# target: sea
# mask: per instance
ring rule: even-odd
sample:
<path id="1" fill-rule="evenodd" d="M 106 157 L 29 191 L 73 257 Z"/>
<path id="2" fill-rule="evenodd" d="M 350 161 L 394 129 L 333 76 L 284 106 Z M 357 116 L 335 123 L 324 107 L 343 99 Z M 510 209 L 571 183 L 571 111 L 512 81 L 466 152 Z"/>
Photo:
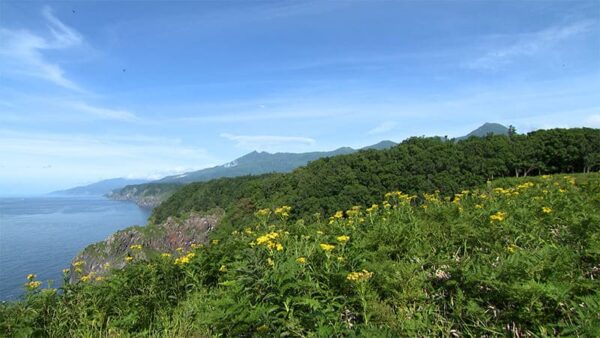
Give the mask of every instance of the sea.
<path id="1" fill-rule="evenodd" d="M 27 273 L 37 274 L 37 279 L 43 282 L 45 288 L 49 280 L 53 287 L 59 287 L 63 284 L 62 269 L 69 267 L 71 260 L 88 245 L 103 240 L 116 231 L 134 225 L 145 225 L 150 215 L 150 210 L 139 207 L 132 202 L 115 201 L 99 196 L 53 197 L 0 197 L 0 301 L 16 300 L 23 296 Z"/>

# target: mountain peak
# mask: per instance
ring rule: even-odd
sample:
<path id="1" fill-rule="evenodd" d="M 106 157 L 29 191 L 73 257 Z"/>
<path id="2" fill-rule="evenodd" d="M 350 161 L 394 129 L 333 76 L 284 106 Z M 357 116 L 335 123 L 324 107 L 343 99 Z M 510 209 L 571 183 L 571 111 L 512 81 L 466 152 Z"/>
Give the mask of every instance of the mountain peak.
<path id="1" fill-rule="evenodd" d="M 456 138 L 459 140 L 468 138 L 472 136 L 483 137 L 487 136 L 488 134 L 499 135 L 508 135 L 509 129 L 505 126 L 501 124 L 491 122 L 487 122 L 482 125 L 465 136 Z"/>

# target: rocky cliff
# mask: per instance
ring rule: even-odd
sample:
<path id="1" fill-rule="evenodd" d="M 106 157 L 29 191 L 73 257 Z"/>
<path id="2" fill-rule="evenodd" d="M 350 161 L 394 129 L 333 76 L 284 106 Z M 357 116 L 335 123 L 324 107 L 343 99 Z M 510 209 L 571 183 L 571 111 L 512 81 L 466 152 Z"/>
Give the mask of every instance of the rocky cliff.
<path id="1" fill-rule="evenodd" d="M 208 234 L 216 227 L 220 217 L 219 215 L 207 215 L 192 214 L 182 221 L 171 217 L 163 223 L 157 225 L 151 224 L 142 227 L 138 226 L 122 230 L 110 236 L 104 241 L 93 244 L 87 247 L 73 259 L 70 269 L 70 281 L 74 282 L 80 279 L 92 279 L 101 278 L 113 269 L 120 269 L 131 261 L 144 260 L 152 256 L 165 254 L 176 256 L 188 251 L 196 246 L 207 244 Z"/>

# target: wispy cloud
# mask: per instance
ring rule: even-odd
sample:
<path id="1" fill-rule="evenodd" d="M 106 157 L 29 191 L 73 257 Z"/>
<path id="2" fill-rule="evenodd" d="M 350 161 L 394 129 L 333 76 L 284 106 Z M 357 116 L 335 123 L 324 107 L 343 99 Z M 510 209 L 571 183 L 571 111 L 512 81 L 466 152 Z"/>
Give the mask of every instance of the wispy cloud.
<path id="1" fill-rule="evenodd" d="M 508 38 L 513 42 L 499 42 L 501 46 L 496 47 L 479 57 L 464 64 L 464 67 L 477 70 L 495 70 L 513 62 L 515 58 L 525 56 L 531 56 L 549 49 L 564 41 L 572 38 L 592 31 L 595 24 L 593 20 L 584 20 L 564 25 L 554 26 L 534 33 L 520 34 L 516 36 L 501 36 L 501 40 Z"/>
<path id="2" fill-rule="evenodd" d="M 140 120 L 135 114 L 125 110 L 113 109 L 95 106 L 82 102 L 72 102 L 66 104 L 74 109 L 91 115 L 99 119 L 114 120 L 130 122 L 135 122 Z"/>
<path id="3" fill-rule="evenodd" d="M 56 18 L 49 7 L 44 7 L 42 14 L 46 20 L 48 28 L 46 36 L 33 33 L 27 30 L 13 30 L 0 28 L 0 61 L 0 69 L 3 73 L 42 78 L 62 87 L 77 91 L 83 91 L 80 86 L 65 76 L 65 72 L 59 65 L 48 60 L 43 52 L 51 50 L 62 50 L 80 46 L 83 42 L 83 38 L 79 33 Z"/>
<path id="4" fill-rule="evenodd" d="M 367 132 L 368 135 L 376 135 L 383 134 L 390 131 L 394 129 L 397 124 L 396 122 L 391 121 L 387 121 L 381 123 Z"/>
<path id="5" fill-rule="evenodd" d="M 243 149 L 252 150 L 261 150 L 274 151 L 281 147 L 289 149 L 290 146 L 313 146 L 316 142 L 314 139 L 306 137 L 290 136 L 257 135 L 256 136 L 236 135 L 226 133 L 222 133 L 220 136 L 236 142 L 236 146 Z"/>

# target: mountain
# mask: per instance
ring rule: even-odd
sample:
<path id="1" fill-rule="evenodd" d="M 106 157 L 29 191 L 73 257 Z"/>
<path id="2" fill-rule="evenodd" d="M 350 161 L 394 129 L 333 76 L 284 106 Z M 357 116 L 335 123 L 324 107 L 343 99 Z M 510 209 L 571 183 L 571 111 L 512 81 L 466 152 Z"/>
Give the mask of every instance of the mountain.
<path id="1" fill-rule="evenodd" d="M 326 152 L 290 153 L 276 153 L 260 152 L 254 151 L 228 163 L 214 167 L 172 176 L 169 176 L 152 183 L 180 183 L 184 184 L 193 182 L 206 181 L 217 178 L 226 177 L 233 177 L 249 175 L 256 175 L 275 172 L 290 172 L 295 169 L 317 159 L 321 158 L 353 153 L 358 150 L 348 147 L 343 147 L 332 151 Z M 388 149 L 396 144 L 390 141 L 383 141 L 374 145 L 363 148 L 361 149 Z"/>
<path id="2" fill-rule="evenodd" d="M 276 172 L 281 173 L 286 173 L 321 158 L 354 153 L 361 150 L 379 150 L 388 149 L 398 144 L 393 141 L 385 140 L 376 144 L 357 149 L 346 147 L 327 152 L 289 153 L 271 153 L 254 151 L 225 164 L 200 170 L 167 177 L 149 183 L 138 185 L 130 185 L 120 189 L 116 189 L 107 195 L 112 199 L 133 201 L 142 207 L 155 207 L 172 195 L 181 185 L 196 182 L 202 182 L 225 177 L 236 177 L 250 175 L 257 175 Z M 483 137 L 489 134 L 508 134 L 508 128 L 496 123 L 486 123 L 467 135 L 456 139 L 460 140 L 473 136 Z"/>
<path id="3" fill-rule="evenodd" d="M 142 184 L 148 182 L 148 180 L 140 179 L 112 178 L 114 179 L 109 179 L 100 181 L 95 183 L 83 186 L 80 186 L 64 190 L 56 191 L 49 193 L 52 195 L 95 195 L 100 196 L 105 195 L 116 189 L 122 188 L 128 185 Z"/>
<path id="4" fill-rule="evenodd" d="M 508 135 L 510 129 L 501 124 L 495 123 L 484 123 L 483 125 L 474 130 L 468 134 L 464 136 L 456 138 L 456 140 L 460 140 L 467 139 L 473 136 L 480 137 L 484 137 L 489 134 L 498 135 Z"/>

